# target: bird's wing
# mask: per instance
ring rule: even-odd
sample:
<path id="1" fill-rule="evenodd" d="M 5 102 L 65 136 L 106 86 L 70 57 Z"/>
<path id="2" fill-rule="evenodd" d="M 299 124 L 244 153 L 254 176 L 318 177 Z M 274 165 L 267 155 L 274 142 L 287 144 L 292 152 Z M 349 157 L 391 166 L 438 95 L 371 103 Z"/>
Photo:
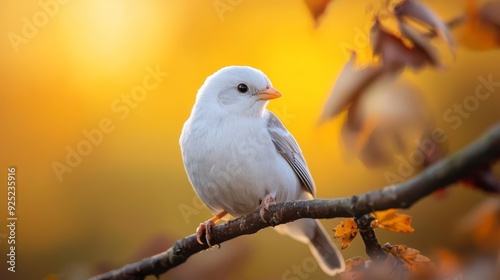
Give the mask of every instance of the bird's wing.
<path id="1" fill-rule="evenodd" d="M 278 153 L 287 161 L 298 177 L 307 191 L 311 193 L 314 197 L 315 193 L 315 185 L 299 146 L 297 142 L 292 135 L 287 130 L 280 120 L 273 113 L 269 112 L 269 115 L 267 125 L 273 143 Z"/>

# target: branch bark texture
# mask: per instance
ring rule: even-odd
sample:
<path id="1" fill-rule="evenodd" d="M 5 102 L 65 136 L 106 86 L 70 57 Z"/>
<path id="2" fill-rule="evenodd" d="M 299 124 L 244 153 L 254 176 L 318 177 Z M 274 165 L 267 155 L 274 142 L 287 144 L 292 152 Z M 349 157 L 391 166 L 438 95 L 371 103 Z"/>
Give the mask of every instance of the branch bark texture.
<path id="1" fill-rule="evenodd" d="M 362 238 L 365 245 L 365 249 L 368 256 L 376 263 L 384 261 L 386 259 L 387 255 L 382 248 L 377 239 L 374 229 L 371 224 L 374 219 L 370 214 L 366 214 L 358 218 L 355 219 L 357 224 L 360 235 Z"/>
<path id="2" fill-rule="evenodd" d="M 332 199 L 317 199 L 306 201 L 291 201 L 270 206 L 264 217 L 268 222 L 263 222 L 258 211 L 212 228 L 213 237 L 212 244 L 219 244 L 242 235 L 252 234 L 264 228 L 290 222 L 302 218 L 325 219 L 343 217 L 360 217 L 371 212 L 384 210 L 392 208 L 408 208 L 416 202 L 437 190 L 444 188 L 457 181 L 467 176 L 477 168 L 493 162 L 500 157 L 500 125 L 497 125 L 481 137 L 464 149 L 432 165 L 416 176 L 405 182 L 351 197 Z M 143 279 L 149 275 L 159 275 L 183 263 L 192 255 L 208 248 L 207 244 L 199 244 L 194 234 L 177 241 L 169 249 L 162 253 L 112 271 L 91 278 L 91 280 L 114 280 L 123 279 L 130 280 Z"/>

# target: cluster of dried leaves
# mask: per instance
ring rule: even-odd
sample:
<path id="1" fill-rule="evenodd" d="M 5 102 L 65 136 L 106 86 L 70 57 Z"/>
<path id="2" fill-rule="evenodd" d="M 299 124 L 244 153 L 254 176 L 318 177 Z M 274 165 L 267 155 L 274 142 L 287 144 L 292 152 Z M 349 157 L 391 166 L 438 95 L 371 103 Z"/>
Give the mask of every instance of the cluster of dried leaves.
<path id="1" fill-rule="evenodd" d="M 419 149 L 430 142 L 434 148 L 423 153 L 422 163 L 418 168 L 422 170 L 442 158 L 446 153 L 445 143 L 438 143 L 432 136 L 436 127 L 431 113 L 419 89 L 402 75 L 407 68 L 417 72 L 426 67 L 442 70 L 445 68 L 441 55 L 433 44 L 433 40 L 436 36 L 446 43 L 453 57 L 456 57 L 457 50 L 455 40 L 449 27 L 463 21 L 465 30 L 483 38 L 485 48 L 500 46 L 500 2 L 489 2 L 480 7 L 472 0 L 468 2 L 466 19 L 460 16 L 447 23 L 441 19 L 429 8 L 418 0 L 388 0 L 383 2 L 385 6 L 383 17 L 379 14 L 375 13 L 370 35 L 371 48 L 367 51 L 370 58 L 367 63 L 359 64 L 359 54 L 353 51 L 351 57 L 340 73 L 326 102 L 320 119 L 321 123 L 333 118 L 346 111 L 345 118 L 341 130 L 342 141 L 347 151 L 359 158 L 366 167 L 386 166 L 393 163 L 397 154 L 408 154 Z M 489 165 L 478 169 L 463 181 L 466 185 L 477 187 L 486 191 L 500 193 L 500 182 L 493 176 Z M 307 1 L 312 12 L 313 3 L 326 5 L 331 1 Z M 319 7 L 314 5 L 315 16 L 321 15 Z M 470 37 L 459 36 L 461 43 Z M 477 29 L 482 32 L 471 32 Z"/>
<path id="2" fill-rule="evenodd" d="M 413 280 L 446 279 L 441 277 L 441 272 L 431 260 L 425 256 L 421 255 L 420 251 L 403 245 L 391 245 L 387 242 L 382 248 L 386 255 L 383 259 L 378 258 L 373 260 L 367 260 L 361 257 L 355 257 L 346 261 L 346 269 L 341 275 L 340 279 L 345 280 L 407 280 Z M 381 228 L 395 232 L 406 233 L 410 233 L 415 230 L 411 227 L 411 218 L 407 215 L 398 213 L 396 209 L 391 209 L 384 211 L 375 212 L 371 214 L 372 221 L 371 228 Z M 347 248 L 359 232 L 355 219 L 346 219 L 333 229 L 335 233 L 334 237 L 342 242 L 342 249 Z M 457 280 L 462 279 L 460 274 L 457 274 L 448 280 Z"/>
<path id="3" fill-rule="evenodd" d="M 487 50 L 500 47 L 500 3 L 497 1 L 491 1 L 467 0 L 463 15 L 449 21 L 447 26 L 454 26 L 458 23 L 463 23 L 463 26 L 458 30 L 458 34 L 455 40 L 461 45 L 474 50 Z M 321 19 L 325 14 L 329 6 L 334 1 L 330 0 L 304 0 L 316 24 L 319 25 Z M 430 12 L 419 3 L 415 4 L 418 1 L 398 1 L 384 0 L 386 6 L 391 7 L 400 2 L 410 2 L 409 4 L 405 3 L 407 9 L 409 7 L 410 13 L 420 18 L 425 17 L 428 19 L 436 18 Z M 433 22 L 443 30 L 445 30 L 442 22 L 433 20 Z M 451 39 L 449 32 L 438 34 L 441 36 L 446 36 Z M 434 35 L 435 31 L 426 35 Z"/>
<path id="4" fill-rule="evenodd" d="M 373 220 L 371 224 L 372 228 L 380 228 L 388 230 L 395 232 L 404 233 L 410 233 L 415 230 L 411 227 L 411 217 L 407 215 L 403 214 L 399 214 L 396 209 L 390 209 L 388 210 L 375 212 L 371 214 Z M 346 249 L 351 243 L 353 239 L 357 236 L 358 232 L 358 227 L 356 222 L 354 218 L 349 218 L 344 220 L 332 230 L 335 232 L 334 238 L 340 241 L 342 245 L 340 249 Z"/>
<path id="5" fill-rule="evenodd" d="M 386 259 L 382 262 L 375 263 L 372 261 L 359 257 L 352 258 L 346 261 L 346 271 L 340 274 L 340 280 L 407 280 L 424 280 L 437 279 L 438 270 L 434 264 L 426 257 L 420 254 L 418 250 L 402 245 L 391 245 L 388 243 L 383 246 L 384 251 L 388 254 Z M 456 276 L 452 280 L 459 280 L 461 276 Z"/>
<path id="6" fill-rule="evenodd" d="M 372 59 L 369 63 L 362 65 L 356 62 L 358 54 L 353 52 L 351 58 L 343 68 L 327 101 L 320 119 L 320 123 L 330 119 L 347 110 L 347 115 L 342 127 L 341 135 L 347 150 L 358 156 L 366 166 L 373 167 L 392 163 L 394 155 L 415 147 L 409 147 L 411 140 L 429 135 L 434 127 L 430 112 L 427 107 L 418 88 L 400 76 L 407 67 L 417 72 L 427 66 L 439 69 L 444 68 L 438 52 L 431 42 L 435 34 L 447 44 L 452 54 L 456 53 L 455 42 L 447 25 L 430 9 L 419 1 L 413 0 L 404 1 L 387 1 L 383 21 L 376 13 L 370 33 L 371 47 L 370 51 Z M 427 162 L 435 161 L 435 153 L 425 154 Z M 440 152 L 439 147 L 434 150 L 436 154 Z"/>
<path id="7" fill-rule="evenodd" d="M 457 227 L 450 229 L 451 236 L 453 240 L 448 247 L 436 248 L 433 253 L 432 261 L 417 250 L 401 245 L 392 246 L 387 244 L 382 248 L 387 254 L 387 259 L 378 263 L 358 257 L 348 260 L 346 264 L 346 271 L 341 275 L 341 279 L 345 280 L 412 279 L 444 279 L 448 280 L 477 279 L 485 280 L 500 279 L 500 198 L 488 198 L 462 219 Z M 389 216 L 394 215 L 389 212 Z"/>
<path id="8" fill-rule="evenodd" d="M 386 166 L 394 162 L 395 155 L 421 149 L 432 137 L 435 127 L 432 115 L 418 88 L 402 76 L 405 70 L 420 71 L 426 67 L 445 71 L 445 65 L 438 50 L 432 42 L 436 36 L 447 45 L 453 59 L 457 56 L 457 44 L 471 49 L 482 50 L 500 47 L 500 1 L 480 3 L 476 0 L 467 0 L 464 14 L 445 22 L 419 0 L 381 0 L 383 8 L 375 12 L 370 34 L 370 48 L 357 53 L 352 51 L 351 57 L 338 76 L 320 117 L 320 124 L 346 112 L 341 131 L 341 136 L 346 150 L 360 159 L 366 167 Z M 341 275 L 341 279 L 373 280 L 384 279 L 443 279 L 455 280 L 463 279 L 457 267 L 462 267 L 455 253 L 442 249 L 438 255 L 439 269 L 426 257 L 421 255 L 418 250 L 401 245 L 392 246 L 387 243 L 383 248 L 387 256 L 383 261 L 371 255 L 372 261 L 357 257 L 347 261 L 346 271 Z M 413 232 L 410 216 L 398 214 L 395 209 L 371 214 L 371 228 L 382 228 L 395 232 Z M 492 162 L 475 170 L 461 181 L 464 185 L 478 188 L 490 192 L 500 193 L 500 182 L 491 172 Z M 483 221 L 471 235 L 472 240 L 489 248 L 500 239 L 488 237 L 500 233 L 492 227 L 492 215 L 477 220 Z M 334 228 L 335 236 L 342 244 L 342 249 L 346 249 L 360 232 L 356 219 L 346 219 Z M 433 141 L 434 149 L 423 154 L 421 170 L 438 161 L 447 154 L 445 144 Z M 324 0 L 305 0 L 317 24 L 332 1 Z M 451 30 L 459 25 L 458 36 L 453 36 Z M 486 245 L 477 240 L 489 240 Z M 498 252 L 499 245 L 492 250 Z"/>

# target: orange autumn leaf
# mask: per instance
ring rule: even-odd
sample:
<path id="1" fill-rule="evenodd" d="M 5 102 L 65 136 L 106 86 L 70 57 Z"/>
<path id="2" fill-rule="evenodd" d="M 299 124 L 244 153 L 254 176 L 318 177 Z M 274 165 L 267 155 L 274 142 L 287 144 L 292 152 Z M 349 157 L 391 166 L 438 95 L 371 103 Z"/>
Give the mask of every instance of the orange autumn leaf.
<path id="1" fill-rule="evenodd" d="M 345 249 L 349 246 L 352 241 L 356 236 L 358 232 L 358 228 L 356 222 L 351 217 L 350 219 L 346 219 L 344 220 L 332 230 L 335 232 L 334 238 L 340 241 L 341 241 L 341 249 Z"/>
<path id="2" fill-rule="evenodd" d="M 376 219 L 372 222 L 372 226 L 386 229 L 395 232 L 410 233 L 415 230 L 411 227 L 411 217 L 407 215 L 403 214 L 399 214 L 396 209 L 387 209 L 389 210 L 373 212 L 372 216 Z"/>
<path id="3" fill-rule="evenodd" d="M 405 79 L 387 75 L 383 77 L 378 77 L 355 98 L 347 109 L 347 117 L 341 128 L 341 135 L 342 143 L 345 147 L 345 151 L 358 157 L 365 166 L 370 168 L 380 166 L 386 166 L 394 162 L 394 154 L 411 152 L 416 147 L 413 141 L 415 136 L 430 134 L 430 126 L 431 114 L 425 102 L 419 89 L 412 83 Z"/>
<path id="4" fill-rule="evenodd" d="M 404 245 L 395 245 L 393 246 L 388 243 L 382 248 L 387 252 L 395 257 L 408 268 L 409 271 L 414 272 L 418 272 L 421 274 L 427 272 L 435 272 L 435 267 L 430 259 L 420 254 L 420 251 L 413 248 L 408 247 Z"/>

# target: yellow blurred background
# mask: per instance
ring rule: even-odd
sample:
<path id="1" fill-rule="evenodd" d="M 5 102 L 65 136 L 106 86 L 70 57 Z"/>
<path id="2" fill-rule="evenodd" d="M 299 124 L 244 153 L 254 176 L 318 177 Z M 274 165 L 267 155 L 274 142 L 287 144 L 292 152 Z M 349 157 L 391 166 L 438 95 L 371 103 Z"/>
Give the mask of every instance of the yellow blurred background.
<path id="1" fill-rule="evenodd" d="M 7 168 L 15 165 L 17 182 L 16 273 L 7 272 L 7 228 L 0 225 L 0 279 L 47 279 L 55 275 L 60 279 L 84 279 L 92 275 L 165 250 L 175 240 L 193 233 L 198 224 L 210 217 L 209 211 L 200 206 L 184 172 L 178 144 L 182 124 L 188 116 L 197 90 L 208 75 L 225 65 L 250 65 L 264 71 L 284 96 L 270 103 L 268 108 L 279 116 L 301 145 L 318 188 L 318 197 L 349 196 L 387 185 L 384 174 L 397 171 L 398 164 L 386 168 L 368 169 L 341 150 L 339 136 L 341 117 L 317 129 L 316 122 L 327 95 L 345 61 L 347 48 L 364 49 L 367 45 L 367 5 L 372 1 L 334 1 L 317 29 L 303 1 L 248 1 L 137 1 L 115 0 L 59 1 L 54 0 L 28 1 L 0 1 L 0 130 L 1 134 L 0 157 L 0 221 L 6 224 L 7 206 Z M 469 143 L 499 119 L 500 87 L 456 128 L 442 118 L 444 113 L 474 94 L 480 76 L 493 75 L 493 81 L 500 81 L 500 50 L 478 52 L 459 47 L 456 60 L 446 53 L 446 47 L 438 41 L 448 69 L 442 72 L 427 69 L 418 74 L 408 73 L 407 77 L 418 85 L 435 116 L 437 124 L 449 137 L 449 151 L 453 152 Z M 193 256 L 188 262 L 166 274 L 165 279 L 196 279 L 185 276 L 197 269 L 216 270 L 217 279 L 279 279 L 294 265 L 301 265 L 310 254 L 307 247 L 266 228 L 257 234 L 223 244 L 221 250 L 214 250 Z M 486 195 L 466 188 L 455 188 L 443 199 L 428 197 L 407 211 L 413 218 L 416 231 L 410 235 L 379 232 L 379 242 L 404 243 L 430 255 L 434 248 L 448 243 L 456 222 Z M 445 19 L 462 13 L 465 1 L 424 1 Z M 91 145 L 82 144 L 87 139 L 83 131 L 96 133 L 104 121 L 109 129 Z M 346 258 L 365 254 L 360 238 L 343 252 Z M 156 71 L 162 72 L 149 82 L 158 84 L 135 97 L 148 75 Z M 67 164 L 68 151 L 79 148 L 87 154 L 72 161 L 73 167 Z M 307 275 L 314 279 L 327 279 L 319 268 Z M 214 6 L 223 3 L 228 9 L 218 13 Z M 337 224 L 335 219 L 323 222 L 328 229 Z"/>

